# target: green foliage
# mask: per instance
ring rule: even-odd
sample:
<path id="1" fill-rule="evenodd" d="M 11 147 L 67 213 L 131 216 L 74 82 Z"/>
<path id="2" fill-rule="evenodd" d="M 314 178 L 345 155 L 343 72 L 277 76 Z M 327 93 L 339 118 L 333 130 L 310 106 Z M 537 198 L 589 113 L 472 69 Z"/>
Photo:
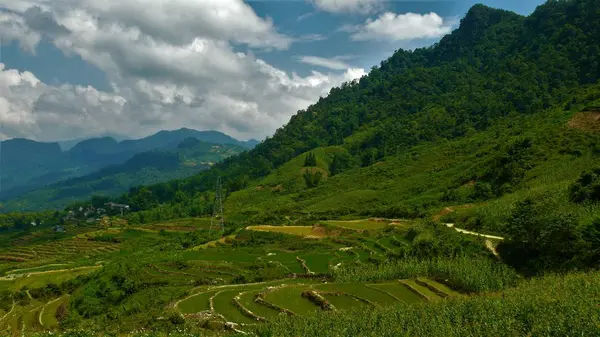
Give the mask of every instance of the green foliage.
<path id="1" fill-rule="evenodd" d="M 347 169 L 351 167 L 352 157 L 346 152 L 339 153 L 334 153 L 331 164 L 329 166 L 329 170 L 330 176 L 334 176 L 341 173 Z"/>
<path id="2" fill-rule="evenodd" d="M 376 265 L 366 265 L 350 266 L 338 269 L 333 272 L 334 278 L 337 282 L 369 282 L 373 283 L 392 280 L 422 277 L 430 277 L 447 284 L 455 289 L 467 292 L 496 291 L 516 285 L 517 275 L 515 271 L 508 267 L 490 259 L 469 257 L 446 258 L 441 257 L 429 259 L 407 258 L 390 261 Z"/>
<path id="3" fill-rule="evenodd" d="M 504 292 L 500 295 L 467 297 L 448 301 L 433 302 L 421 305 L 401 305 L 390 307 L 332 313 L 321 312 L 295 319 L 280 318 L 270 324 L 258 325 L 252 330 L 259 336 L 426 336 L 438 337 L 489 336 L 555 335 L 557 336 L 578 335 L 584 336 L 597 334 L 597 323 L 600 319 L 600 313 L 597 309 L 597 292 L 600 285 L 600 274 L 596 272 L 585 274 L 576 274 L 565 276 L 549 276 L 528 281 L 516 288 Z"/>
<path id="4" fill-rule="evenodd" d="M 317 162 L 315 154 L 311 152 L 310 152 L 306 155 L 304 163 L 305 168 L 306 167 L 312 167 L 317 166 Z"/>
<path id="5" fill-rule="evenodd" d="M 543 195 L 536 198 L 530 198 L 517 202 L 504 230 L 506 234 L 506 241 L 501 243 L 498 250 L 503 258 L 507 263 L 527 272 L 535 272 L 570 269 L 586 266 L 581 259 L 588 247 L 579 225 L 577 215 L 571 211 L 565 209 L 560 200 L 550 195 Z"/>
<path id="6" fill-rule="evenodd" d="M 595 202 L 600 201 L 600 167 L 590 172 L 586 172 L 582 173 L 575 183 L 571 185 L 569 190 L 569 194 L 571 201 L 579 203 L 586 202 L 586 201 Z"/>
<path id="7" fill-rule="evenodd" d="M 599 17 L 592 0 L 548 2 L 527 18 L 508 12 L 476 5 L 469 11 L 458 29 L 432 47 L 408 51 L 400 50 L 372 70 L 369 75 L 331 90 L 328 96 L 292 117 L 288 123 L 251 151 L 229 158 L 211 169 L 181 182 L 180 189 L 189 194 L 212 189 L 216 176 L 222 176 L 226 185 L 245 174 L 253 181 L 266 176 L 300 154 L 322 147 L 342 144 L 363 167 L 368 167 L 391 156 L 403 155 L 414 146 L 472 136 L 495 125 L 504 119 L 513 119 L 519 115 L 532 115 L 551 108 L 562 107 L 582 86 L 598 82 L 597 54 Z M 516 143 L 493 162 L 497 165 L 484 176 L 497 194 L 513 191 L 523 183 L 524 173 L 533 167 L 527 141 Z M 152 191 L 164 188 L 164 183 L 149 187 Z M 172 202 L 172 197 L 158 198 L 162 202 Z M 135 190 L 123 199 L 134 199 Z M 418 153 L 411 153 L 411 159 L 418 159 Z"/>
<path id="8" fill-rule="evenodd" d="M 303 177 L 307 188 L 312 188 L 318 186 L 322 179 L 323 175 L 321 171 L 317 170 L 306 169 L 304 172 Z"/>

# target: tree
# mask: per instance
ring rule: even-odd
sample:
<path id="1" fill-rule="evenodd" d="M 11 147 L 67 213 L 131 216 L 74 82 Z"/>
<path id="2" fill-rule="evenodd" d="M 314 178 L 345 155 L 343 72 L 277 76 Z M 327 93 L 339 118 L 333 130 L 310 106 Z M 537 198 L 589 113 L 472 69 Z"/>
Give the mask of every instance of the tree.
<path id="1" fill-rule="evenodd" d="M 317 163 L 316 156 L 313 154 L 315 153 L 309 152 L 305 158 L 304 165 L 306 167 L 313 167 L 317 165 Z"/>
<path id="2" fill-rule="evenodd" d="M 569 193 L 570 200 L 577 203 L 580 203 L 588 201 L 600 201 L 600 167 L 590 172 L 586 172 L 582 173 L 575 183 L 570 186 Z"/>
<path id="3" fill-rule="evenodd" d="M 345 152 L 341 153 L 335 153 L 333 157 L 332 161 L 329 167 L 330 175 L 331 176 L 333 176 L 342 172 L 349 167 L 350 159 L 350 155 Z"/>
<path id="4" fill-rule="evenodd" d="M 319 170 L 314 171 L 309 169 L 306 169 L 303 175 L 307 188 L 312 188 L 318 186 L 322 178 L 322 172 L 318 171 Z"/>
<path id="5" fill-rule="evenodd" d="M 570 268 L 575 268 L 582 262 L 577 259 L 586 251 L 586 243 L 583 238 L 578 222 L 577 214 L 569 211 L 564 211 L 561 207 L 561 200 L 549 195 L 544 195 L 526 199 L 516 203 L 514 209 L 509 216 L 505 230 L 506 234 L 505 240 L 499 245 L 498 250 L 505 262 L 525 272 L 535 274 L 543 271 L 558 270 L 564 270 Z"/>

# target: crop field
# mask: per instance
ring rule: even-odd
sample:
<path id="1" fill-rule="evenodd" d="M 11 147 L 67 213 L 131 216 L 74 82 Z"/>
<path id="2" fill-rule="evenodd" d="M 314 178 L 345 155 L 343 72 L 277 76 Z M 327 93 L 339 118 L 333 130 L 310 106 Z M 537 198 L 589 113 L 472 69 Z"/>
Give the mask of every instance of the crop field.
<path id="1" fill-rule="evenodd" d="M 95 256 L 113 252 L 119 250 L 119 244 L 108 242 L 102 242 L 86 240 L 68 239 L 49 242 L 43 244 L 27 246 L 19 246 L 8 249 L 0 250 L 0 261 L 21 262 L 53 261 L 58 260 L 70 261 L 74 258 L 85 256 Z"/>
<path id="2" fill-rule="evenodd" d="M 309 238 L 321 238 L 327 235 L 321 231 L 317 230 L 312 226 L 274 226 L 263 225 L 259 226 L 250 226 L 245 229 L 256 231 L 274 232 L 295 235 L 301 236 Z"/>
<path id="3" fill-rule="evenodd" d="M 179 311 L 186 315 L 214 310 L 214 313 L 225 318 L 225 320 L 243 325 L 256 323 L 271 320 L 285 312 L 289 315 L 306 315 L 325 310 L 303 294 L 308 291 L 313 291 L 321 296 L 334 306 L 334 310 L 344 310 L 362 307 L 384 307 L 397 305 L 401 303 L 407 304 L 442 299 L 442 296 L 437 295 L 427 288 L 416 283 L 430 282 L 439 286 L 439 283 L 423 278 L 418 280 L 406 280 L 377 284 L 347 283 L 328 283 L 318 279 L 291 279 L 254 284 L 213 287 L 200 290 L 197 294 L 189 296 L 178 302 L 176 306 Z M 445 286 L 448 296 L 458 296 L 458 293 Z M 211 310 L 211 300 L 214 306 Z M 237 300 L 239 305 L 234 304 Z"/>
<path id="4" fill-rule="evenodd" d="M 335 270 L 349 268 L 371 268 L 390 259 L 395 252 L 410 246 L 412 242 L 406 238 L 407 228 L 391 225 L 385 221 L 363 220 L 352 224 L 379 228 L 367 230 L 350 230 L 334 226 L 250 226 L 217 239 L 202 228 L 193 231 L 157 229 L 162 226 L 194 228 L 194 223 L 169 222 L 152 225 L 141 225 L 139 229 L 129 226 L 121 228 L 93 228 L 56 241 L 42 241 L 5 250 L 3 254 L 24 259 L 20 261 L 3 261 L 1 267 L 0 290 L 21 294 L 13 309 L 11 298 L 0 299 L 0 317 L 6 316 L 0 323 L 0 328 L 15 336 L 28 332 L 59 329 L 64 316 L 86 303 L 81 300 L 86 291 L 97 294 L 120 294 L 123 290 L 105 290 L 108 284 L 122 277 L 134 279 L 139 285 L 136 301 L 146 301 L 153 304 L 143 304 L 146 309 L 120 319 L 133 328 L 146 317 L 172 317 L 172 311 L 179 313 L 187 321 L 206 319 L 220 324 L 235 323 L 242 330 L 273 321 L 283 316 L 304 316 L 331 310 L 336 311 L 393 307 L 397 305 L 438 301 L 451 296 L 463 296 L 451 288 L 426 277 L 401 280 L 361 281 L 337 280 Z M 97 278 L 99 283 L 89 290 L 75 291 L 61 288 L 65 281 L 94 283 Z M 136 308 L 142 305 L 123 302 L 123 307 Z M 76 278 L 96 272 L 94 278 Z M 97 310 L 98 302 L 91 302 L 91 310 Z M 39 289 L 51 289 L 51 295 Z"/>
<path id="5" fill-rule="evenodd" d="M 90 273 L 100 268 L 100 266 L 88 266 L 84 267 L 80 267 L 69 269 L 52 270 L 32 273 L 24 274 L 19 274 L 12 276 L 5 277 L 0 279 L 0 290 L 12 290 L 14 291 L 19 290 L 25 287 L 30 288 L 39 288 L 51 283 L 55 284 L 59 284 L 63 282 L 77 277 L 78 276 Z"/>
<path id="6" fill-rule="evenodd" d="M 406 227 L 410 227 L 410 222 L 408 221 L 389 220 L 383 219 L 362 219 L 358 220 L 349 220 L 341 221 L 337 220 L 321 221 L 321 223 L 332 226 L 340 227 L 353 230 L 377 230 L 382 229 L 388 226 L 394 226 L 402 228 Z"/>

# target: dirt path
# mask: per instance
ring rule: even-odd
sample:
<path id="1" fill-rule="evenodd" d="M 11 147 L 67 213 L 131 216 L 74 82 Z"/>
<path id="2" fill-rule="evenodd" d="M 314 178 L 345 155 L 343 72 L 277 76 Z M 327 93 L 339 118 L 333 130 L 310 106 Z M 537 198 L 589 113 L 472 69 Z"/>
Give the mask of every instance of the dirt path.
<path id="1" fill-rule="evenodd" d="M 16 273 L 34 269 L 40 269 L 46 267 L 63 266 L 69 264 L 59 263 L 57 264 L 49 264 L 36 267 L 19 269 L 16 269 L 8 271 L 8 273 L 12 274 L 16 274 Z"/>
<path id="2" fill-rule="evenodd" d="M 1 322 L 13 312 L 15 308 L 16 304 L 15 300 L 14 302 L 13 300 L 12 306 L 10 311 L 0 318 L 0 322 Z"/>
<path id="3" fill-rule="evenodd" d="M 0 281 L 10 281 L 23 277 L 28 277 L 46 274 L 58 273 L 63 272 L 74 271 L 88 269 L 96 269 L 102 267 L 101 265 L 99 266 L 85 266 L 68 269 L 48 270 L 50 271 L 35 272 L 20 274 L 10 274 L 6 276 L 2 277 L 0 277 Z"/>
<path id="4" fill-rule="evenodd" d="M 42 318 L 44 312 L 47 306 L 59 300 L 61 300 L 62 297 L 60 297 L 58 298 L 53 300 L 46 303 L 42 308 L 39 313 L 38 319 L 40 326 L 44 327 L 43 321 Z"/>
<path id="5" fill-rule="evenodd" d="M 454 228 L 457 232 L 465 234 L 473 235 L 495 240 L 504 240 L 504 238 L 503 237 L 490 235 L 484 234 L 479 233 L 466 230 L 455 227 L 455 224 L 451 223 L 446 223 L 445 225 L 450 228 Z"/>
<path id="6" fill-rule="evenodd" d="M 485 242 L 486 248 L 490 250 L 496 257 L 499 257 L 499 254 L 494 246 L 492 241 L 490 239 L 486 239 Z"/>

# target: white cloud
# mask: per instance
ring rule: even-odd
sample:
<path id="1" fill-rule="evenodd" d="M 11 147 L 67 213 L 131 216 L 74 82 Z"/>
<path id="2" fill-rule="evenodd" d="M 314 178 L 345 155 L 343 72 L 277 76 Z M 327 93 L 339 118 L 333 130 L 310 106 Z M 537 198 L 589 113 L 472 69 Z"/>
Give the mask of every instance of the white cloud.
<path id="1" fill-rule="evenodd" d="M 0 41 L 18 41 L 23 49 L 31 53 L 35 53 L 35 47 L 41 39 L 41 33 L 30 30 L 25 21 L 21 16 L 8 12 L 0 12 Z"/>
<path id="2" fill-rule="evenodd" d="M 299 56 L 297 59 L 299 62 L 312 65 L 323 67 L 335 70 L 344 70 L 350 68 L 350 66 L 339 58 L 325 58 L 314 56 Z"/>
<path id="3" fill-rule="evenodd" d="M 382 0 L 309 0 L 319 9 L 327 12 L 338 13 L 345 13 L 349 12 L 364 13 L 368 13 L 380 7 Z"/>
<path id="4" fill-rule="evenodd" d="M 352 32 L 351 38 L 356 41 L 375 40 L 394 41 L 401 41 L 417 39 L 440 37 L 451 32 L 452 24 L 444 22 L 443 18 L 433 12 L 424 15 L 412 13 L 398 14 L 387 12 L 382 14 L 376 19 L 368 19 L 363 25 L 352 27 L 345 27 L 344 30 Z"/>
<path id="5" fill-rule="evenodd" d="M 7 2 L 6 7 L 16 13 L 6 22 L 23 27 L 22 31 L 45 36 L 67 55 L 76 55 L 105 72 L 113 92 L 102 92 L 93 88 L 66 85 L 54 86 L 42 83 L 32 74 L 0 69 L 0 119 L 5 122 L 5 133 L 11 137 L 28 137 L 40 140 L 53 140 L 88 136 L 109 131 L 134 136 L 143 136 L 161 129 L 174 129 L 184 126 L 200 129 L 216 129 L 240 138 L 264 137 L 288 121 L 291 115 L 311 104 L 335 86 L 363 75 L 363 69 L 339 69 L 345 72 L 327 73 L 314 72 L 304 77 L 282 71 L 253 56 L 252 52 L 242 53 L 235 51 L 232 44 L 244 44 L 251 47 L 285 49 L 294 39 L 279 34 L 269 20 L 258 17 L 242 0 L 181 0 L 159 3 L 142 0 L 121 1 L 61 0 L 52 1 L 40 0 L 25 2 L 19 1 Z M 14 34 L 10 39 L 20 39 L 24 34 Z"/>

